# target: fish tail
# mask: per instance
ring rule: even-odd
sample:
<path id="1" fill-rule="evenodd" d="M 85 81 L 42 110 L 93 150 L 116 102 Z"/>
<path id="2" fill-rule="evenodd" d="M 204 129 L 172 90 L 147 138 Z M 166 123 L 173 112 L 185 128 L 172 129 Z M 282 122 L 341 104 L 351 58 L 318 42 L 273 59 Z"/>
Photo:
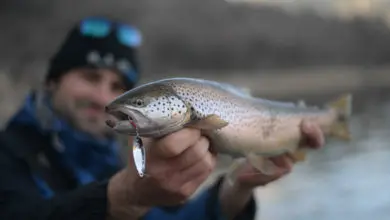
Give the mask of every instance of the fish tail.
<path id="1" fill-rule="evenodd" d="M 344 94 L 336 99 L 329 102 L 327 104 L 328 107 L 336 111 L 338 114 L 337 120 L 333 123 L 330 129 L 330 134 L 338 138 L 345 140 L 351 140 L 351 134 L 349 125 L 350 119 L 352 112 L 352 95 L 350 94 Z"/>

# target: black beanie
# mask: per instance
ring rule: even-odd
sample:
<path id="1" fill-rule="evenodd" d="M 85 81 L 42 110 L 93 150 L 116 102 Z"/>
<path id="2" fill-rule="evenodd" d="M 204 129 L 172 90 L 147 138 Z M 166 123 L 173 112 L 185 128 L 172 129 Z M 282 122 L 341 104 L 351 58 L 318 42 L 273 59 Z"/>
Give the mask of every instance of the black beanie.
<path id="1" fill-rule="evenodd" d="M 79 22 L 69 32 L 59 49 L 50 60 L 48 72 L 45 79 L 46 82 L 58 80 L 61 76 L 72 69 L 82 67 L 92 67 L 96 68 L 100 67 L 111 68 L 121 73 L 125 84 L 128 89 L 132 88 L 138 82 L 139 76 L 139 68 L 137 52 L 136 48 L 124 45 L 119 41 L 114 28 L 106 37 L 100 38 L 96 38 L 82 35 L 80 31 L 81 22 Z"/>

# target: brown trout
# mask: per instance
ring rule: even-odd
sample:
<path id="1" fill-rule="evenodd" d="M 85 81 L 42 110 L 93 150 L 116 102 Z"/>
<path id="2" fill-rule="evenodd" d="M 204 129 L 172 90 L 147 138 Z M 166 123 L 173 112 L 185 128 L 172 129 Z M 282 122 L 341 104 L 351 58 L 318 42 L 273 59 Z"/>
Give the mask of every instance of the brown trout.
<path id="1" fill-rule="evenodd" d="M 106 107 L 106 111 L 116 117 L 118 121 L 107 121 L 108 125 L 117 132 L 133 136 L 137 135 L 144 137 L 159 138 L 186 127 L 201 129 L 203 134 L 209 138 L 211 145 L 217 152 L 230 155 L 234 158 L 247 158 L 250 164 L 264 174 L 272 174 L 278 169 L 265 159 L 289 152 L 299 160 L 304 160 L 305 152 L 298 150 L 301 134 L 300 126 L 303 119 L 308 119 L 318 124 L 326 136 L 331 136 L 346 140 L 350 140 L 349 121 L 351 114 L 352 95 L 348 94 L 342 96 L 328 103 L 322 108 L 306 106 L 302 101 L 298 104 L 276 101 L 253 97 L 246 91 L 232 85 L 208 80 L 189 78 L 169 78 L 148 83 L 128 91 L 115 99 Z"/>

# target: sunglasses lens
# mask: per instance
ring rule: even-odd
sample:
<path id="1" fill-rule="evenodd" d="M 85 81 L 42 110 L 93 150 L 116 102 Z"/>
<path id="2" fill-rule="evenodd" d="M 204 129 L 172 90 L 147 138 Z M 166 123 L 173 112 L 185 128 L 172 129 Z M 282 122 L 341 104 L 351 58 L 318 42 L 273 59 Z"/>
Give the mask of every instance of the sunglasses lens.
<path id="1" fill-rule="evenodd" d="M 119 27 L 118 32 L 118 38 L 121 43 L 127 46 L 132 47 L 137 47 L 141 45 L 142 41 L 142 37 L 139 31 L 136 29 L 129 26 L 125 26 L 123 25 Z"/>
<path id="2" fill-rule="evenodd" d="M 110 22 L 102 19 L 87 19 L 83 21 L 82 20 L 80 27 L 80 31 L 82 35 L 92 37 L 104 37 L 108 35 L 110 30 Z"/>

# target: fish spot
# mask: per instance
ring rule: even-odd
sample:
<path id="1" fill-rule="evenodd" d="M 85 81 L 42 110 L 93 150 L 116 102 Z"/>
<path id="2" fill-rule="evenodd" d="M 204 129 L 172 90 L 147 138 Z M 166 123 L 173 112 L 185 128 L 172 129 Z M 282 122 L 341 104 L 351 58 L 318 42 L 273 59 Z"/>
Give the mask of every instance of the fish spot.
<path id="1" fill-rule="evenodd" d="M 268 119 L 267 121 L 264 125 L 262 131 L 263 129 L 263 136 L 264 138 L 268 138 L 275 130 L 277 121 L 277 116 L 273 114 L 272 113 L 269 117 L 269 121 Z"/>

